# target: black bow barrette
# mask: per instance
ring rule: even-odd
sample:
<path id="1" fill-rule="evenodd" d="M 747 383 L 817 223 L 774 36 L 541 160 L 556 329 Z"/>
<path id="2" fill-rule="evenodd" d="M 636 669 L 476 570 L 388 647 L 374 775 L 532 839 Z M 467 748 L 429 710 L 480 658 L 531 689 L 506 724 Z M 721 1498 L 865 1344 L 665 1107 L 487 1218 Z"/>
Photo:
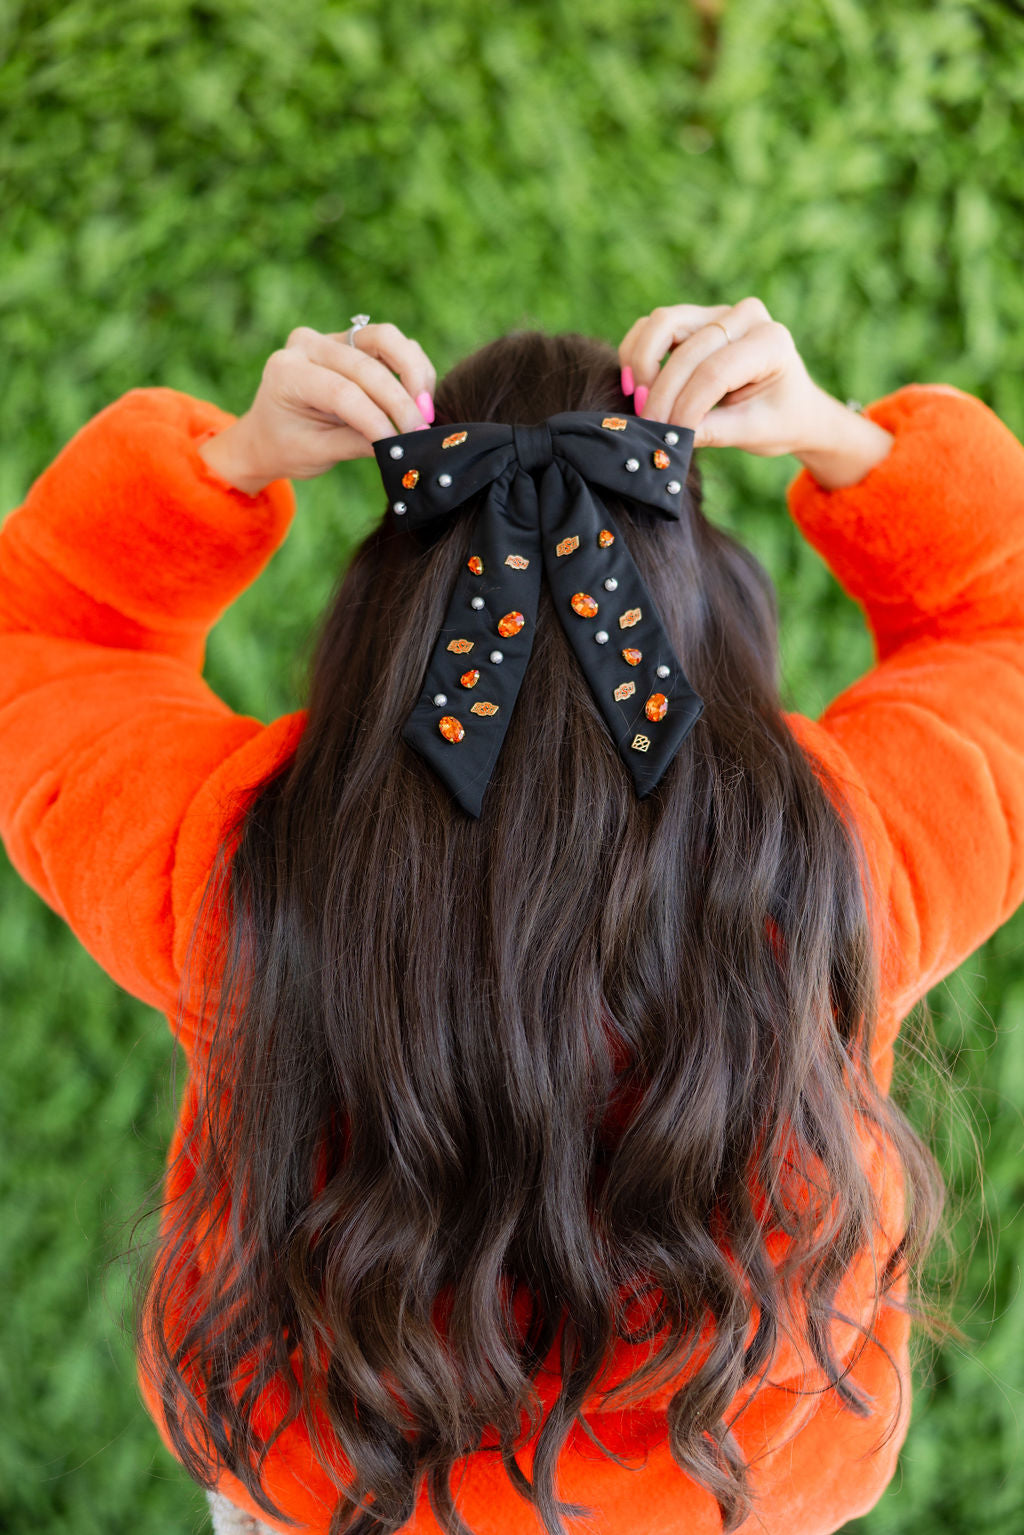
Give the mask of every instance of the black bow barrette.
<path id="1" fill-rule="evenodd" d="M 694 431 L 634 416 L 578 411 L 560 413 L 533 427 L 489 422 L 439 426 L 380 439 L 373 446 L 392 512 L 398 524 L 414 528 L 444 517 L 489 485 L 491 491 L 477 518 L 469 557 L 457 581 L 417 700 L 401 736 L 431 765 L 469 815 L 478 817 L 533 647 L 542 569 L 547 578 L 557 612 L 641 799 L 654 788 L 705 706 L 685 677 L 644 582 L 608 510 L 590 491 L 593 484 L 645 505 L 661 517 L 678 520 Z"/>

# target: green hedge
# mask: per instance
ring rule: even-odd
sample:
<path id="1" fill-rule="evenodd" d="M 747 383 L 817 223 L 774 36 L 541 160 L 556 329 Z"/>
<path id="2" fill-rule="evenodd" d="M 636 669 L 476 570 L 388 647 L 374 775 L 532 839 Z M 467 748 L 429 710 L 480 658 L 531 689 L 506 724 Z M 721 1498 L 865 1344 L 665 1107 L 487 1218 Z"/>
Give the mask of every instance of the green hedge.
<path id="1" fill-rule="evenodd" d="M 791 329 L 815 379 L 842 398 L 874 399 L 909 381 L 948 381 L 981 396 L 1023 437 L 1024 12 L 1018 3 L 739 0 L 694 9 L 639 0 L 519 0 L 514 5 L 228 0 L 25 0 L 0 6 L 0 408 L 0 512 L 9 511 L 71 433 L 102 406 L 134 385 L 165 384 L 244 410 L 268 355 L 297 323 L 340 330 L 357 309 L 394 321 L 424 344 L 439 369 L 513 324 L 585 330 L 617 342 L 634 318 L 661 302 L 732 302 L 756 292 Z M 0 1526 L 19 1535 L 113 1535 L 203 1528 L 206 1502 L 164 1450 L 136 1395 L 133 1363 L 117 1323 L 124 1290 L 123 1225 L 162 1166 L 172 1121 L 170 1036 L 162 1017 L 119 991 L 3 860 L 0 869 L 0 982 L 5 1030 L 3 1187 Z M 929 1125 L 953 1188 L 963 1278 L 955 1311 L 971 1343 L 921 1355 L 913 1423 L 895 1483 L 860 1529 L 869 1535 L 1010 1534 L 1024 1527 L 1021 1106 L 1024 1102 L 1024 917 L 1018 914 L 930 998 L 954 1096 L 917 1079 L 910 1029 L 895 1089 L 920 1125 Z M 285 546 L 212 634 L 205 676 L 233 707 L 267 720 L 299 705 L 300 655 L 339 566 L 382 508 L 375 467 L 367 460 L 297 486 L 299 514 Z M 783 495 L 797 464 L 722 451 L 703 454 L 709 513 L 747 539 L 777 580 L 784 617 L 784 673 L 791 706 L 813 714 L 871 663 L 863 618 L 788 522 Z M 984 1179 L 973 1173 L 973 1136 L 984 1155 Z"/>

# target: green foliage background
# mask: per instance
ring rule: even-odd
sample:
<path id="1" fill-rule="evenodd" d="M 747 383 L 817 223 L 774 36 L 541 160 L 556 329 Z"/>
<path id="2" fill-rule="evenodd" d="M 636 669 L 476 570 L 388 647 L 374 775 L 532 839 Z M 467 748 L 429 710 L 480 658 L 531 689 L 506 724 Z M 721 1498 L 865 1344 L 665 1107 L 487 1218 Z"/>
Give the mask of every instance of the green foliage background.
<path id="1" fill-rule="evenodd" d="M 1022 437 L 1024 10 L 1008 0 L 920 0 L 895 6 L 846 0 L 730 0 L 720 14 L 645 0 L 348 3 L 154 0 L 0 3 L 0 409 L 0 511 L 10 510 L 68 437 L 102 406 L 132 386 L 166 384 L 244 411 L 268 356 L 298 323 L 339 330 L 362 308 L 418 337 L 441 371 L 471 348 L 515 324 L 581 329 L 617 342 L 636 316 L 663 302 L 731 302 L 753 292 L 791 329 L 815 379 L 839 397 L 869 401 L 910 381 L 948 381 L 979 395 Z M 133 1364 L 117 1321 L 124 1295 L 123 1226 L 160 1170 L 172 1126 L 171 1040 L 164 1018 L 120 992 L 3 859 L 0 863 L 0 1000 L 3 1012 L 0 1525 L 14 1535 L 123 1535 L 205 1528 L 205 1500 L 163 1448 L 136 1395 Z M 1024 1528 L 1022 1235 L 1024 1060 L 1024 917 L 1020 912 L 930 998 L 952 1096 L 916 1069 L 920 1024 L 908 1023 L 895 1091 L 932 1136 L 952 1186 L 961 1282 L 954 1312 L 970 1342 L 921 1355 L 913 1423 L 894 1484 L 857 1531 L 893 1535 L 933 1530 L 1008 1535 Z M 285 546 L 212 634 L 205 676 L 233 707 L 267 720 L 299 705 L 299 655 L 342 562 L 382 510 L 375 465 L 366 460 L 297 486 L 299 514 Z M 862 617 L 788 521 L 783 495 L 797 464 L 723 450 L 702 453 L 708 512 L 747 539 L 777 580 L 784 617 L 784 672 L 791 706 L 813 714 L 872 662 Z"/>

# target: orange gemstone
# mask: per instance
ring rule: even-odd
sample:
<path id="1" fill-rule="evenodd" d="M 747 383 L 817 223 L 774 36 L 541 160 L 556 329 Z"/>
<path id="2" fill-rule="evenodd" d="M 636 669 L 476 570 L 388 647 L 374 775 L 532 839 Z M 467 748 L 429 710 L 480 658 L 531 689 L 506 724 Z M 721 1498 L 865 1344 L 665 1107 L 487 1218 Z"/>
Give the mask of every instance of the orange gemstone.
<path id="1" fill-rule="evenodd" d="M 478 669 L 471 669 L 460 676 L 459 682 L 463 687 L 470 688 L 474 686 L 479 679 L 480 673 Z"/>
<path id="2" fill-rule="evenodd" d="M 471 712 L 479 715 L 488 716 L 495 714 L 498 710 L 499 706 L 491 702 L 481 700 L 471 705 Z"/>
<path id="3" fill-rule="evenodd" d="M 462 638 L 450 641 L 447 645 L 447 650 L 458 654 L 463 654 L 467 653 L 472 649 L 475 642 Z"/>
<path id="4" fill-rule="evenodd" d="M 638 665 L 642 659 L 642 651 L 635 648 L 625 648 L 621 653 L 626 662 L 632 666 Z"/>
<path id="5" fill-rule="evenodd" d="M 627 418 L 613 417 L 604 418 L 601 423 L 603 428 L 615 430 L 625 430 L 627 426 Z"/>
<path id="6" fill-rule="evenodd" d="M 509 637 L 519 632 L 525 623 L 524 615 L 517 611 L 512 611 L 501 618 L 498 623 L 498 632 L 503 637 Z"/>
<path id="7" fill-rule="evenodd" d="M 598 539 L 598 543 L 600 547 L 609 547 L 614 541 L 614 535 L 609 529 L 603 529 L 599 532 Z"/>
<path id="8" fill-rule="evenodd" d="M 438 722 L 440 733 L 450 742 L 460 742 L 463 738 L 465 733 L 464 728 L 457 718 L 445 715 Z"/>
<path id="9" fill-rule="evenodd" d="M 663 449 L 656 449 L 653 454 L 653 461 L 656 468 L 663 469 L 668 468 L 671 462 L 668 454 Z"/>
<path id="10" fill-rule="evenodd" d="M 660 693 L 655 693 L 648 698 L 645 707 L 645 711 L 648 718 L 653 721 L 660 721 L 667 712 L 668 702 L 666 696 Z"/>
<path id="11" fill-rule="evenodd" d="M 468 433 L 464 430 L 447 436 L 442 442 L 442 448 L 445 449 L 460 444 L 466 440 Z"/>
<path id="12" fill-rule="evenodd" d="M 598 611 L 598 605 L 595 599 L 587 593 L 577 592 L 570 599 L 571 606 L 578 615 L 589 618 L 595 616 Z"/>
<path id="13" fill-rule="evenodd" d="M 406 472 L 402 478 L 402 485 L 407 489 L 413 488 L 417 485 L 420 473 L 417 469 L 413 469 Z"/>
<path id="14" fill-rule="evenodd" d="M 619 616 L 619 624 L 620 628 L 632 627 L 641 620 L 642 614 L 641 609 L 637 607 L 628 610 Z"/>
<path id="15" fill-rule="evenodd" d="M 475 574 L 479 575 L 483 573 L 484 567 L 481 557 L 474 555 L 468 559 L 467 564 L 470 571 Z"/>

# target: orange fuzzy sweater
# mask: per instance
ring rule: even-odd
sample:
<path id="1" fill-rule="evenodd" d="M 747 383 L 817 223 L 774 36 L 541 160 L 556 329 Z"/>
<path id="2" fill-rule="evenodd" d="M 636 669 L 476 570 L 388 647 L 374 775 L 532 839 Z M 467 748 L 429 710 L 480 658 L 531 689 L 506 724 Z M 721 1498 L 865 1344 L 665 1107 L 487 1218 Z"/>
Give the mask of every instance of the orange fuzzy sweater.
<path id="1" fill-rule="evenodd" d="M 0 529 L 0 833 L 12 865 L 121 987 L 173 1018 L 186 940 L 231 797 L 294 751 L 306 719 L 302 709 L 266 724 L 232 712 L 201 678 L 207 632 L 232 601 L 256 578 L 285 538 L 295 509 L 291 485 L 279 480 L 253 498 L 229 487 L 206 467 L 197 443 L 235 418 L 215 406 L 166 388 L 132 389 L 75 434 Z M 877 663 L 814 721 L 790 714 L 793 731 L 834 769 L 850 795 L 881 902 L 883 1009 L 873 1062 L 888 1090 L 897 1026 L 916 1001 L 990 936 L 1024 899 L 1024 448 L 984 403 L 949 386 L 911 384 L 872 404 L 866 414 L 896 435 L 890 454 L 857 485 L 828 493 L 803 469 L 787 489 L 788 507 L 799 528 L 866 612 Z M 788 1343 L 734 1428 L 760 1500 L 743 1530 L 766 1535 L 824 1535 L 872 1507 L 891 1478 L 909 1418 L 908 1322 L 898 1311 L 884 1306 L 875 1329 L 899 1366 L 903 1384 L 878 1348 L 866 1348 L 852 1373 L 878 1399 L 875 1417 L 863 1421 L 839 1409 L 832 1393 L 793 1394 L 806 1378 Z M 558 1494 L 596 1507 L 595 1535 L 708 1535 L 721 1529 L 717 1505 L 673 1463 L 656 1412 L 672 1393 L 669 1386 L 632 1414 L 593 1413 L 597 1435 L 644 1466 L 619 1469 L 581 1435 L 571 1437 L 559 1464 Z M 541 1522 L 510 1485 L 497 1456 L 476 1454 L 455 1468 L 459 1510 L 480 1535 L 535 1535 Z M 264 1477 L 270 1495 L 310 1531 L 326 1532 L 333 1499 L 300 1423 L 276 1440 Z M 204 1050 L 203 1022 L 193 998 L 180 1038 L 191 1066 Z M 237 1479 L 224 1472 L 219 1490 L 242 1508 L 260 1514 Z M 195 1109 L 192 1072 L 186 1085 L 171 1157 Z M 423 1488 L 409 1532 L 438 1531 Z M 849 1303 L 864 1313 L 863 1273 L 850 1275 Z M 884 1184 L 894 1224 L 902 1208 L 898 1177 Z M 158 1404 L 139 1378 L 144 1397 L 167 1444 Z M 558 1379 L 544 1372 L 542 1396 L 552 1401 Z M 259 1406 L 262 1431 L 272 1420 L 272 1400 Z M 896 1429 L 882 1450 L 871 1449 L 893 1421 Z M 519 1457 L 529 1474 L 533 1447 Z"/>

